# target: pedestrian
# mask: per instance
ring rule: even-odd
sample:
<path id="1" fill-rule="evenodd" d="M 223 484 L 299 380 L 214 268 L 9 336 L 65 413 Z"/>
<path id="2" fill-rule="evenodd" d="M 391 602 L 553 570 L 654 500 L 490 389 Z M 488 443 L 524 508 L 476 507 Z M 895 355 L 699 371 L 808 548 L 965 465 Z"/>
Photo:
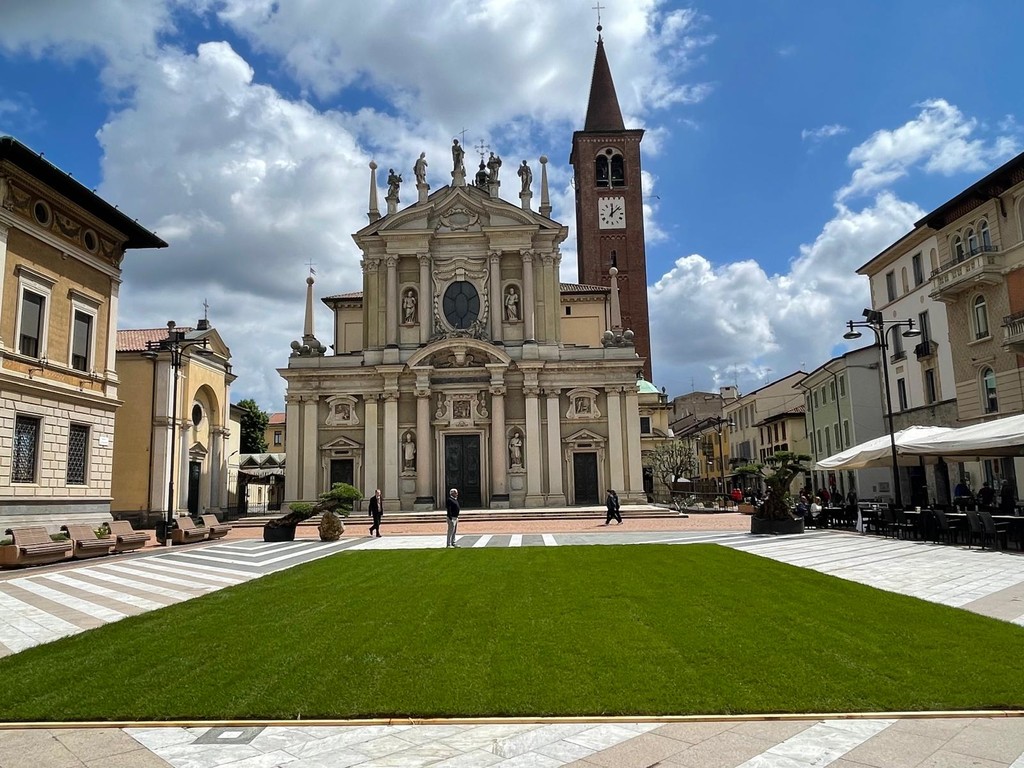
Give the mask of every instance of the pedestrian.
<path id="1" fill-rule="evenodd" d="M 606 507 L 607 511 L 605 525 L 609 525 L 613 518 L 618 522 L 616 523 L 622 525 L 622 519 L 619 512 L 620 504 L 616 491 L 610 488 L 607 493 L 606 502 Z"/>
<path id="2" fill-rule="evenodd" d="M 978 494 L 978 501 L 983 509 L 990 510 L 993 505 L 995 497 L 995 492 L 987 480 L 983 485 Z"/>
<path id="3" fill-rule="evenodd" d="M 1016 510 L 1016 498 L 1015 487 L 1009 480 L 1005 480 L 1000 491 L 1000 512 L 1006 515 L 1014 515 Z"/>
<path id="4" fill-rule="evenodd" d="M 460 512 L 460 505 L 458 499 L 459 493 L 457 489 L 451 488 L 446 503 L 447 529 L 446 547 L 457 548 L 456 539 L 457 526 Z"/>
<path id="5" fill-rule="evenodd" d="M 830 495 L 828 489 L 823 487 L 819 492 L 816 498 L 823 506 L 828 506 L 830 499 Z"/>
<path id="6" fill-rule="evenodd" d="M 383 507 L 380 489 L 376 489 L 374 495 L 371 499 L 368 506 L 368 513 L 372 518 L 372 524 L 369 530 L 369 534 L 372 538 L 376 530 L 376 537 L 381 537 L 380 529 L 380 525 L 383 512 Z"/>

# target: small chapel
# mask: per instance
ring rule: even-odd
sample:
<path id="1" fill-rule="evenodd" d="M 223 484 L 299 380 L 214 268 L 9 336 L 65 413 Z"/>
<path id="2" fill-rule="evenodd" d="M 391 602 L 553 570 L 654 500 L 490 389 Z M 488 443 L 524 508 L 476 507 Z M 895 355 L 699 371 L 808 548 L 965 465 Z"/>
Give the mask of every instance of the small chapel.
<path id="1" fill-rule="evenodd" d="M 445 167 L 443 186 L 430 190 L 425 153 L 414 163 L 415 201 L 401 207 L 401 175 L 389 170 L 384 213 L 379 208 L 376 163 L 370 163 L 368 225 L 352 235 L 362 254 L 363 290 L 322 298 L 334 314 L 330 347 L 315 336 L 313 325 L 314 278 L 307 278 L 305 328 L 281 374 L 287 383 L 285 501 L 312 500 L 338 481 L 353 484 L 368 498 L 379 487 L 387 509 L 443 510 L 448 489 L 458 488 L 463 509 L 601 504 L 607 489 L 615 489 L 624 504 L 646 502 L 641 455 L 641 434 L 661 419 L 664 397 L 651 385 L 639 143 L 644 131 L 624 128 L 600 28 L 584 128 L 573 134 L 570 162 L 574 170 L 580 284 L 559 282 L 560 244 L 567 238 L 567 227 L 551 219 L 546 156 L 539 157 L 539 206 L 533 206 L 534 170 L 525 159 L 515 169 L 516 204 L 502 197 L 502 159 L 493 153 L 467 174 L 464 146 L 453 139 L 450 173 Z"/>

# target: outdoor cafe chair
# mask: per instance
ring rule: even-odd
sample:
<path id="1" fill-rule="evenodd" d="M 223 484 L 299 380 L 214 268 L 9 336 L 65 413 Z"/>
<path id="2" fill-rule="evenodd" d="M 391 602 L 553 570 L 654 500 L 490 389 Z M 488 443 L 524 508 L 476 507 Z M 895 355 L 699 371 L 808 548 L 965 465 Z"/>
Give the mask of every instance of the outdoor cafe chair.
<path id="1" fill-rule="evenodd" d="M 955 544 L 959 541 L 959 532 L 964 528 L 963 523 L 959 518 L 951 522 L 943 510 L 935 509 L 933 511 L 938 527 L 936 532 L 937 536 L 936 540 L 942 538 L 946 543 Z"/>
<path id="2" fill-rule="evenodd" d="M 971 510 L 967 510 L 966 513 L 968 521 L 967 541 L 969 549 L 976 539 L 983 549 L 986 542 L 984 525 L 978 512 Z"/>
<path id="3" fill-rule="evenodd" d="M 982 510 L 978 512 L 984 527 L 984 540 L 991 540 L 995 543 L 1001 542 L 1000 548 L 1006 549 L 1007 545 L 1008 531 L 1011 524 L 1001 522 L 999 523 L 995 522 L 990 511 Z"/>

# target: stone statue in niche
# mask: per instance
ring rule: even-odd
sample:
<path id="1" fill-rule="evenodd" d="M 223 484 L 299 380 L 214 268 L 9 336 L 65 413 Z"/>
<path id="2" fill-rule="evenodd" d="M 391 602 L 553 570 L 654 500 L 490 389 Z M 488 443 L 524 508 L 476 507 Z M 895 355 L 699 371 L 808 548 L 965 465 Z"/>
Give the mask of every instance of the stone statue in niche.
<path id="1" fill-rule="evenodd" d="M 453 402 L 453 418 L 457 420 L 466 420 L 471 418 L 471 409 L 469 400 L 460 399 Z"/>
<path id="2" fill-rule="evenodd" d="M 519 294 L 514 286 L 509 286 L 504 300 L 505 314 L 505 320 L 512 322 L 517 322 L 521 319 L 520 314 L 520 305 Z"/>
<path id="3" fill-rule="evenodd" d="M 416 320 L 417 298 L 414 289 L 407 289 L 403 295 L 402 302 L 402 322 L 405 324 L 415 324 Z"/>
<path id="4" fill-rule="evenodd" d="M 410 430 L 405 435 L 402 445 L 402 454 L 403 470 L 413 470 L 416 466 L 416 446 L 413 434 Z"/>
<path id="5" fill-rule="evenodd" d="M 515 430 L 509 439 L 508 446 L 510 465 L 514 469 L 522 466 L 522 439 L 519 432 Z"/>

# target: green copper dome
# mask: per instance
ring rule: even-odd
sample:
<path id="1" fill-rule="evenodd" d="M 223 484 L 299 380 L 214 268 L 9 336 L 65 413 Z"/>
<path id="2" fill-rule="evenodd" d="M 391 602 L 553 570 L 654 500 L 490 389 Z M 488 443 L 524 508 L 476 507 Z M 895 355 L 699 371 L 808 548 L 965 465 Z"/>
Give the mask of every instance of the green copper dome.
<path id="1" fill-rule="evenodd" d="M 641 394 L 661 394 L 660 390 L 652 383 L 647 381 L 641 377 L 637 381 L 637 391 Z"/>

